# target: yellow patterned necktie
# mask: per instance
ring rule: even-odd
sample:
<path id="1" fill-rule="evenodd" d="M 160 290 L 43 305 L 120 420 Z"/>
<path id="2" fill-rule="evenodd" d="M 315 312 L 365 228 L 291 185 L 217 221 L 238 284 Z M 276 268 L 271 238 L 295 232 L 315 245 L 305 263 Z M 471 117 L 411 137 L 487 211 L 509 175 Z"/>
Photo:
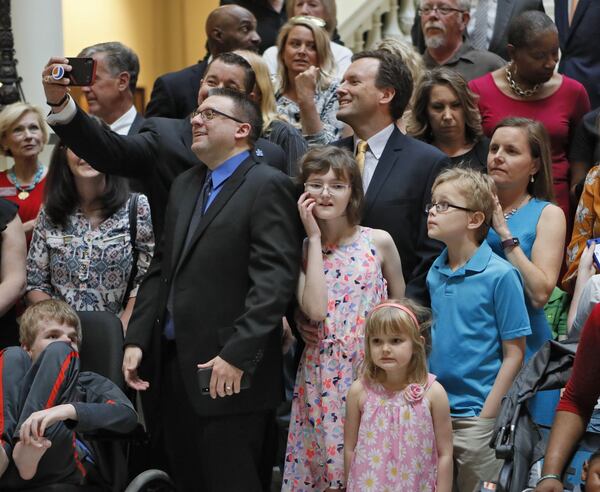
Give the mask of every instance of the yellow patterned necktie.
<path id="1" fill-rule="evenodd" d="M 368 142 L 361 140 L 359 140 L 357 145 L 356 156 L 356 161 L 360 171 L 362 177 L 364 171 L 366 152 L 368 148 Z"/>

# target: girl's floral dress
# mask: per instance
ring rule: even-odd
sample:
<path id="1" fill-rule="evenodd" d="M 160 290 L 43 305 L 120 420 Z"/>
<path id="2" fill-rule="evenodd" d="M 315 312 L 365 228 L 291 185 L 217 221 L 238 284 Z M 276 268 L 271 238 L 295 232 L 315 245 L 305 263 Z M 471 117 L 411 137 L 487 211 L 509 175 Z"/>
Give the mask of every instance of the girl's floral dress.
<path id="1" fill-rule="evenodd" d="M 346 393 L 357 376 L 359 367 L 364 358 L 364 327 L 365 319 L 370 310 L 387 297 L 387 287 L 372 239 L 372 229 L 360 227 L 354 242 L 324 251 L 323 256 L 326 280 L 328 287 L 328 313 L 326 319 L 318 324 L 320 339 L 320 344 L 306 346 L 298 369 L 292 405 L 282 491 L 322 491 L 328 488 L 344 488 L 344 453 L 343 448 Z"/>
<path id="2" fill-rule="evenodd" d="M 430 374 L 426 385 L 412 384 L 402 391 L 390 392 L 381 385 L 362 381 L 367 395 L 362 411 L 358 439 L 348 479 L 347 492 L 366 492 L 370 491 L 385 492 L 431 492 L 436 490 L 437 468 L 437 450 L 432 418 L 428 402 L 425 394 L 436 378 Z"/>

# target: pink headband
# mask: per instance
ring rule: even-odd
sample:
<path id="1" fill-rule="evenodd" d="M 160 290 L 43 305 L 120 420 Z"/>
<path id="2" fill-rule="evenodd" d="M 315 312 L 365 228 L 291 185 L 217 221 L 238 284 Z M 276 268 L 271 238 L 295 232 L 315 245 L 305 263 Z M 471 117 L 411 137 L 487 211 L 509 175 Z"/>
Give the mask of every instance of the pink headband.
<path id="1" fill-rule="evenodd" d="M 378 310 L 384 307 L 394 307 L 404 312 L 409 315 L 409 316 L 413 321 L 418 329 L 420 329 L 420 325 L 414 313 L 408 308 L 400 304 L 396 303 L 389 302 L 385 302 L 376 306 L 372 311 L 373 312 Z"/>

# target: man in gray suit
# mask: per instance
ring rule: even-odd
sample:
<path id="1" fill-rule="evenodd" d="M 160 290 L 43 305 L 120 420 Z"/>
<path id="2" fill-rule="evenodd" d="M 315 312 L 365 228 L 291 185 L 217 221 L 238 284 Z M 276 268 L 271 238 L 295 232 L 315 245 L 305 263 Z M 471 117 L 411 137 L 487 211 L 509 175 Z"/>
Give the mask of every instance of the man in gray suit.
<path id="1" fill-rule="evenodd" d="M 472 43 L 476 48 L 491 51 L 508 61 L 507 44 L 507 36 L 508 26 L 511 20 L 526 10 L 537 10 L 544 11 L 543 0 L 471 0 L 470 16 L 472 20 L 467 30 Z M 425 49 L 425 42 L 422 30 L 420 17 L 417 12 L 411 32 L 413 43 L 422 54 Z M 428 0 L 424 2 L 431 7 L 449 6 L 446 0 Z"/>

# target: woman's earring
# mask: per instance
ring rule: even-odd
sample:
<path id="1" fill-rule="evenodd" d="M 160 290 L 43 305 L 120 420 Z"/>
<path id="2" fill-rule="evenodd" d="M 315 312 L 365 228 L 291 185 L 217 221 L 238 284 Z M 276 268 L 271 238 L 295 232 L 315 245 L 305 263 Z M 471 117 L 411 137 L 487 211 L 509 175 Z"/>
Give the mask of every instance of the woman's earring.
<path id="1" fill-rule="evenodd" d="M 534 175 L 530 175 L 530 182 L 532 183 L 536 182 L 535 181 Z"/>

